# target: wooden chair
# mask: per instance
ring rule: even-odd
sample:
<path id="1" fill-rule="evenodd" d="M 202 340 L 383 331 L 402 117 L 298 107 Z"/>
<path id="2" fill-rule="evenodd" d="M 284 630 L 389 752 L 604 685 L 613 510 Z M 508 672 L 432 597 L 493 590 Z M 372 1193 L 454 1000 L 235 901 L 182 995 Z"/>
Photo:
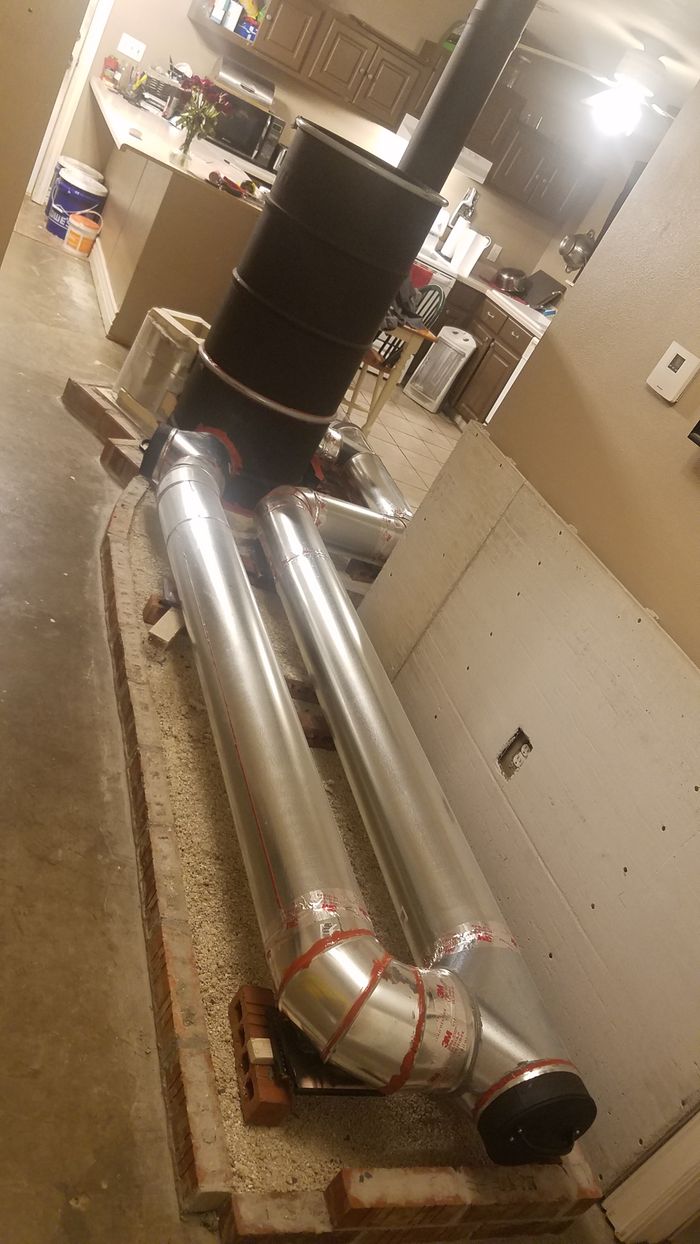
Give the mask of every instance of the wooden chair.
<path id="1" fill-rule="evenodd" d="M 370 371 L 376 372 L 376 378 L 367 418 L 363 426 L 366 432 L 371 429 L 400 382 L 412 359 L 424 344 L 433 342 L 437 339 L 428 326 L 436 321 L 445 303 L 445 293 L 439 286 L 427 286 L 424 290 L 416 313 L 423 321 L 425 328 L 404 326 L 382 333 L 365 355 L 361 364 L 346 411 L 346 418 L 350 417 L 358 402 L 366 374 Z"/>

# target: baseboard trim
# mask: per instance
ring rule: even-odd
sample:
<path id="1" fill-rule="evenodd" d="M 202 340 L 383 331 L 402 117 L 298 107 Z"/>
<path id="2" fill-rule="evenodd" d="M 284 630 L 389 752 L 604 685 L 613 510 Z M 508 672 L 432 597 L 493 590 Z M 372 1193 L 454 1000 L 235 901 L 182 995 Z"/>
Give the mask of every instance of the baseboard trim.
<path id="1" fill-rule="evenodd" d="M 690 1223 L 700 1214 L 700 1113 L 691 1119 L 604 1201 L 603 1206 L 621 1244 L 661 1244 Z"/>
<path id="2" fill-rule="evenodd" d="M 93 247 L 90 258 L 90 265 L 100 312 L 104 325 L 106 334 L 109 334 L 117 314 L 117 305 L 100 239 L 98 238 Z"/>

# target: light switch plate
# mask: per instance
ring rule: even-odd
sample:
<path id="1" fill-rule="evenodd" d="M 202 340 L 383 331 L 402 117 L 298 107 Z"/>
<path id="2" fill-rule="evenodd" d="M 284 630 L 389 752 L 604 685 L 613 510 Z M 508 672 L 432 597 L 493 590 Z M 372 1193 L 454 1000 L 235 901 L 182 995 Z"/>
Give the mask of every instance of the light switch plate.
<path id="1" fill-rule="evenodd" d="M 124 32 L 122 35 L 117 48 L 117 52 L 128 59 L 140 64 L 145 52 L 147 45 Z"/>
<path id="2" fill-rule="evenodd" d="M 693 354 L 675 340 L 668 349 L 647 380 L 649 387 L 669 403 L 676 403 L 680 397 L 700 369 L 700 357 Z"/>

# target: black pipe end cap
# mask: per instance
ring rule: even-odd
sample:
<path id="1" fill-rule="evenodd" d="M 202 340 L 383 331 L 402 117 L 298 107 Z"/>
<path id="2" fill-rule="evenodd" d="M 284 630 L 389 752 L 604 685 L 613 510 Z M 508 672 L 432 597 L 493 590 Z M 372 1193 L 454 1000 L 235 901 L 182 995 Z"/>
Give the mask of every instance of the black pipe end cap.
<path id="1" fill-rule="evenodd" d="M 580 1077 L 575 1072 L 553 1071 L 520 1082 L 503 1092 L 482 1111 L 477 1124 L 482 1141 L 491 1160 L 500 1165 L 517 1165 L 549 1161 L 569 1154 L 575 1143 L 590 1127 L 596 1118 L 597 1108 Z"/>
<path id="2" fill-rule="evenodd" d="M 161 423 L 154 431 L 148 441 L 142 442 L 141 447 L 144 453 L 140 468 L 140 474 L 152 481 L 153 473 L 161 455 L 162 450 L 173 429 L 168 423 Z"/>

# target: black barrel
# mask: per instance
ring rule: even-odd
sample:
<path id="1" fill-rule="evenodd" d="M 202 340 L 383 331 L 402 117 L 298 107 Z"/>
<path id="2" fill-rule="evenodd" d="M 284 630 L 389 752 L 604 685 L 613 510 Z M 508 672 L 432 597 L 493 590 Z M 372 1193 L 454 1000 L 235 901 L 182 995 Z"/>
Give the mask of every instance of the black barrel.
<path id="1" fill-rule="evenodd" d="M 435 192 L 413 183 L 387 163 L 324 129 L 299 118 L 296 136 L 237 271 L 229 294 L 218 315 L 175 411 L 174 422 L 182 428 L 219 428 L 234 448 L 232 456 L 244 475 L 260 484 L 248 488 L 247 504 L 276 484 L 298 482 L 303 476 L 395 294 L 406 276 L 444 200 Z"/>

